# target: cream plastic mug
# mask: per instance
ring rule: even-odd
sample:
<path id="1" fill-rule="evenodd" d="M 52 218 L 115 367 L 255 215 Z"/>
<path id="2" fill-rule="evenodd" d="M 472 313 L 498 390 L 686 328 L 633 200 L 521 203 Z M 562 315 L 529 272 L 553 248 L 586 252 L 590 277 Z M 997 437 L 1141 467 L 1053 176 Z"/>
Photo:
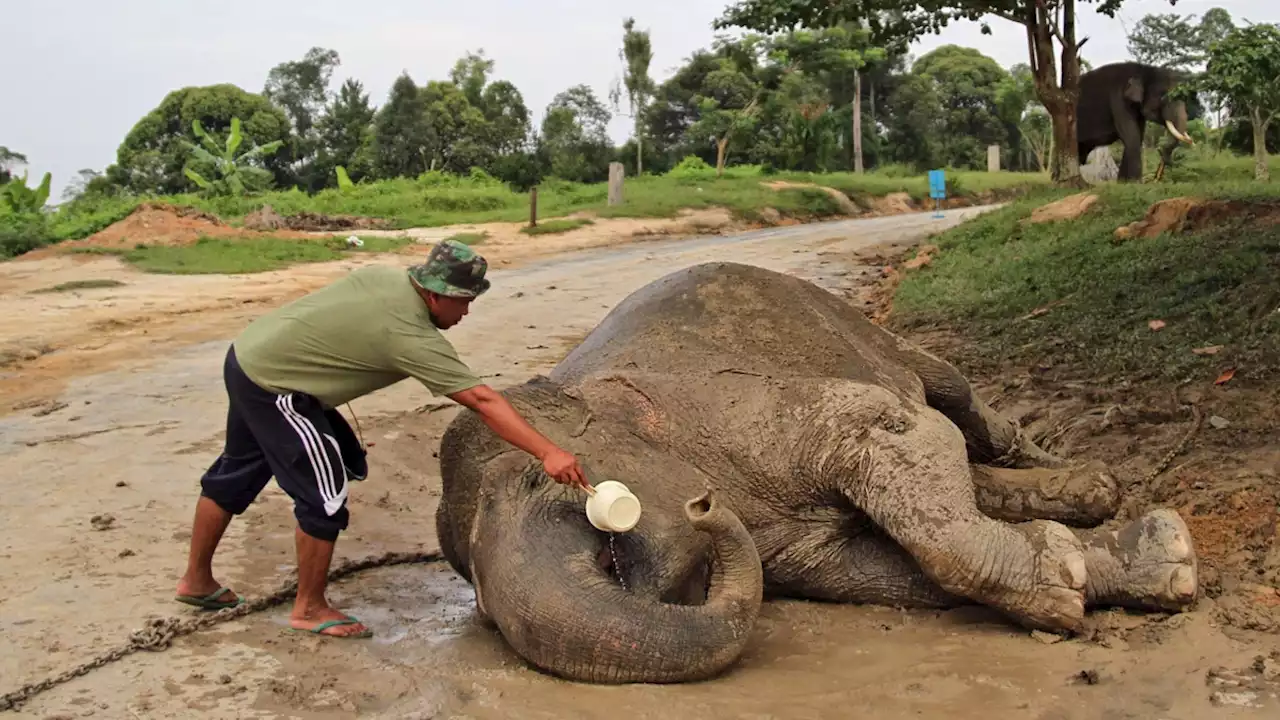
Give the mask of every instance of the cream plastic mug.
<path id="1" fill-rule="evenodd" d="M 637 497 L 622 483 L 610 480 L 594 485 L 595 493 L 586 500 L 586 514 L 593 526 L 600 530 L 610 532 L 625 532 L 630 530 L 637 524 L 641 514 L 641 508 Z"/>

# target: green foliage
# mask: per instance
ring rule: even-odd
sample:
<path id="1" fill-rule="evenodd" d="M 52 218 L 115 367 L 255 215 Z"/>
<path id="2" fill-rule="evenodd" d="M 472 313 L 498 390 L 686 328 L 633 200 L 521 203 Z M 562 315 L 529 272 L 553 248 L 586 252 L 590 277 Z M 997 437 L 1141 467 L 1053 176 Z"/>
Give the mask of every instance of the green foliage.
<path id="1" fill-rule="evenodd" d="M 1265 179 L 1269 177 L 1265 139 L 1270 124 L 1280 113 L 1280 87 L 1275 80 L 1280 77 L 1280 24 L 1256 24 L 1233 29 L 1220 40 L 1210 46 L 1209 60 L 1205 71 L 1193 87 L 1222 96 L 1231 109 L 1233 119 L 1245 120 L 1251 125 L 1254 135 L 1254 151 L 1258 162 L 1257 179 Z"/>
<path id="2" fill-rule="evenodd" d="M 14 257 L 46 245 L 55 239 L 46 216 L 42 213 L 19 213 L 0 212 L 0 258 Z"/>
<path id="3" fill-rule="evenodd" d="M 50 194 L 51 182 L 51 174 L 46 172 L 39 186 L 32 188 L 26 186 L 28 174 L 24 172 L 21 178 L 13 178 L 0 187 L 0 208 L 9 213 L 18 214 L 33 214 L 41 212 L 45 205 Z"/>
<path id="4" fill-rule="evenodd" d="M 188 87 L 169 93 L 157 108 L 141 119 L 128 134 L 117 151 L 117 163 L 107 168 L 106 174 L 112 185 L 138 195 L 164 195 L 184 192 L 197 187 L 184 172 L 190 161 L 190 146 L 201 141 L 193 132 L 196 122 L 209 133 L 219 134 L 229 131 L 233 118 L 240 118 L 245 141 L 256 146 L 289 141 L 290 121 L 286 113 L 263 96 L 247 92 L 230 83 L 203 87 Z M 272 174 L 273 182 L 290 179 L 283 158 L 267 158 L 262 166 Z M 194 169 L 214 172 L 210 166 Z"/>
<path id="5" fill-rule="evenodd" d="M 237 157 L 236 153 L 244 139 L 239 118 L 233 116 L 229 135 L 221 148 L 217 142 L 201 125 L 198 119 L 192 121 L 194 134 L 205 147 L 190 143 L 189 148 L 195 160 L 206 166 L 211 166 L 220 177 L 209 181 L 190 166 L 182 168 L 187 177 L 212 195 L 243 195 L 249 187 L 260 190 L 270 182 L 269 173 L 248 163 L 252 160 L 272 154 L 284 145 L 282 141 L 276 141 L 251 148 Z"/>
<path id="6" fill-rule="evenodd" d="M 350 179 L 344 167 L 340 165 L 335 167 L 335 172 L 337 179 L 339 190 L 346 191 L 354 187 L 354 185 Z"/>
<path id="7" fill-rule="evenodd" d="M 393 252 L 411 241 L 401 238 L 362 237 L 363 247 L 346 246 L 345 238 L 337 237 L 324 241 L 269 238 L 219 238 L 201 237 L 194 244 L 175 246 L 141 246 L 117 253 L 127 262 L 145 272 L 182 275 L 255 273 L 279 269 L 295 264 L 338 260 L 355 253 Z"/>
<path id="8" fill-rule="evenodd" d="M 1219 223 L 1195 231 L 1113 243 L 1114 229 L 1143 217 L 1150 204 L 1167 197 L 1188 196 L 1259 201 L 1253 212 L 1271 216 L 1280 211 L 1272 194 L 1252 182 L 1187 185 L 1180 183 L 1106 185 L 1096 189 L 1101 199 L 1080 219 L 1032 225 L 1021 222 L 1038 206 L 1072 192 L 1067 190 L 1040 191 L 936 237 L 941 251 L 929 267 L 907 275 L 896 294 L 893 324 L 903 330 L 942 325 L 969 338 L 960 358 L 968 366 L 1020 363 L 1071 368 L 1099 383 L 1119 374 L 1130 378 L 1211 381 L 1223 367 L 1239 366 L 1242 376 L 1261 377 L 1280 368 L 1280 316 L 1273 312 L 1280 302 L 1275 276 L 1280 270 L 1280 227 L 1238 211 L 1222 217 Z M 1226 348 L 1216 356 L 1194 355 L 1192 348 L 1218 344 Z M 1168 324 L 1161 332 L 1152 332 L 1146 323 L 1157 318 Z"/>
<path id="9" fill-rule="evenodd" d="M 636 156 L 636 175 L 642 174 L 643 167 L 644 112 L 655 89 L 655 85 L 649 74 L 649 68 L 652 58 L 652 51 L 649 31 L 636 31 L 634 18 L 628 17 L 623 24 L 624 33 L 622 49 L 618 52 L 624 67 L 624 71 L 621 85 L 615 83 L 610 93 L 610 98 L 615 111 L 620 111 L 622 86 L 625 87 L 635 128 Z"/>

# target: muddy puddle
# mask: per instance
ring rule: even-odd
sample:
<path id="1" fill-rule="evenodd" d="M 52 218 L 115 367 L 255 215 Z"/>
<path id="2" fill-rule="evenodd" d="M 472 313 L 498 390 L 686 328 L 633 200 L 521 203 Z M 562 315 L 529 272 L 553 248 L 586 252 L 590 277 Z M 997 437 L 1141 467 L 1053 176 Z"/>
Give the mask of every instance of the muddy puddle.
<path id="1" fill-rule="evenodd" d="M 1280 710 L 1273 691 L 1254 692 L 1239 705 L 1227 705 L 1205 677 L 1211 666 L 1247 668 L 1254 654 L 1220 634 L 1203 611 L 1161 621 L 1103 612 L 1107 644 L 1078 640 L 1047 644 L 1005 623 L 999 615 L 979 607 L 937 613 L 783 600 L 765 603 L 748 649 L 738 665 L 714 681 L 676 685 L 597 686 L 564 682 L 526 665 L 475 612 L 474 596 L 468 584 L 443 564 L 381 569 L 334 589 L 334 597 L 378 630 L 377 638 L 360 643 L 306 643 L 314 652 L 274 653 L 291 674 L 324 675 L 333 694 L 315 706 L 285 681 L 275 680 L 259 696 L 258 709 L 300 717 L 441 718 L 611 718 L 778 718 L 811 719 L 838 717 L 913 718 L 1146 718 L 1275 717 Z M 262 631 L 247 628 L 235 638 L 252 645 Z"/>

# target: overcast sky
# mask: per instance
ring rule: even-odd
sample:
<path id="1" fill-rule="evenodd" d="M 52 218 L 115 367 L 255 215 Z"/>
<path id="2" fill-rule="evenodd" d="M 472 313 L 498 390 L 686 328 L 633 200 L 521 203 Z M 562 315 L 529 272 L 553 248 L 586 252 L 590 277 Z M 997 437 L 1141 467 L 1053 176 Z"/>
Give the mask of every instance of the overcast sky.
<path id="1" fill-rule="evenodd" d="M 333 76 L 334 89 L 348 76 L 362 80 L 375 106 L 383 103 L 392 82 L 404 70 L 418 83 L 446 78 L 455 60 L 468 50 L 483 48 L 496 63 L 494 75 L 516 84 L 539 125 L 545 106 L 556 93 L 574 84 L 588 83 L 606 103 L 611 82 L 621 71 L 618 57 L 624 17 L 635 16 L 639 27 L 651 31 L 654 55 L 650 73 L 661 82 L 694 50 L 711 44 L 711 24 L 730 0 L 469 0 L 457 4 L 440 0 L 380 0 L 362 3 L 346 0 L 220 0 L 211 3 L 186 0 L 49 0 L 45 2 L 4 1 L 6 71 L 0 85 L 0 144 L 28 156 L 33 178 L 53 172 L 53 203 L 70 177 L 81 168 L 103 169 L 115 160 L 116 148 L 134 124 L 175 88 L 228 82 L 259 93 L 271 66 L 302 57 L 312 45 L 337 50 L 342 63 Z M 1242 18 L 1257 22 L 1280 22 L 1278 0 L 1181 0 L 1173 7 L 1165 0 L 1129 0 L 1115 21 L 1097 14 L 1082 2 L 1078 36 L 1090 38 L 1083 55 L 1096 65 L 1128 58 L 1124 27 L 1150 12 L 1202 13 L 1215 5 L 1227 8 L 1239 25 Z M 1006 67 L 1028 59 L 1022 26 L 992 18 L 993 36 L 983 36 L 977 23 L 961 23 L 919 41 L 912 49 L 917 55 L 948 42 L 977 48 Z M 615 118 L 610 129 L 619 144 L 628 137 L 629 118 Z"/>

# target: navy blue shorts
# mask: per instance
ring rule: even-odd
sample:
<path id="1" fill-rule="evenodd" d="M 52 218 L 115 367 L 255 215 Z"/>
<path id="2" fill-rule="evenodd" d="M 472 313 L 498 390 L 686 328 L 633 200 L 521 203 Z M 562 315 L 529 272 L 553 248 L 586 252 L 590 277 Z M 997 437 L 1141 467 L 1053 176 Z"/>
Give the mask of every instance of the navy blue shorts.
<path id="1" fill-rule="evenodd" d="M 349 515 L 346 505 L 349 481 L 363 480 L 367 475 L 367 454 L 344 417 L 335 409 L 326 409 L 315 396 L 297 392 L 281 395 L 258 386 L 243 373 L 231 346 L 224 362 L 224 382 L 229 401 L 224 449 L 201 478 L 201 493 L 232 514 L 243 514 L 274 475 L 281 489 L 293 499 L 295 516 L 302 531 L 318 539 L 333 541 L 347 527 Z"/>

